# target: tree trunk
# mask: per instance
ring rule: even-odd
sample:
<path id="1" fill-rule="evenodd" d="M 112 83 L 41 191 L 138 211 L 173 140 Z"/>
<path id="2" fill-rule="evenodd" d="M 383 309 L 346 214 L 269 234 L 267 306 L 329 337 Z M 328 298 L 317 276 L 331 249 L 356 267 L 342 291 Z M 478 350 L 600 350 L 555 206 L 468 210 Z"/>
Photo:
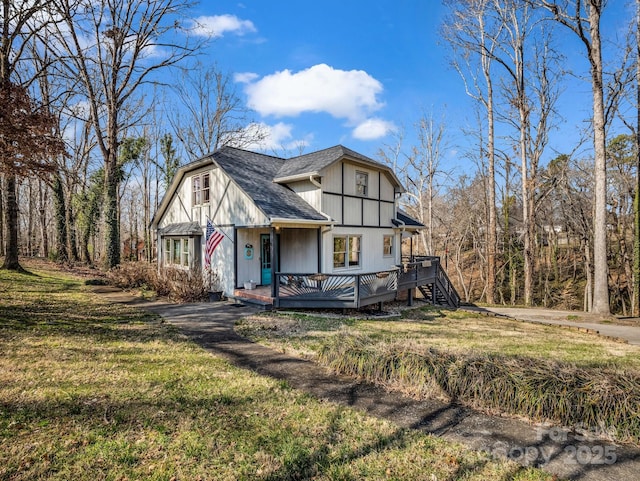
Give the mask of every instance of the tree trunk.
<path id="1" fill-rule="evenodd" d="M 76 217 L 74 214 L 72 205 L 70 195 L 67 197 L 65 197 L 65 222 L 67 233 L 69 260 L 74 261 L 74 262 L 79 260 L 77 244 L 75 225 L 74 220 Z"/>
<path id="2" fill-rule="evenodd" d="M 4 200 L 5 196 L 5 176 L 0 173 L 0 257 L 5 255 L 5 204 Z"/>
<path id="3" fill-rule="evenodd" d="M 56 248 L 58 261 L 63 263 L 69 260 L 67 247 L 68 243 L 66 221 L 66 213 L 64 192 L 61 180 L 59 174 L 56 173 L 54 178 L 53 185 L 54 205 L 56 224 L 57 244 Z"/>
<path id="4" fill-rule="evenodd" d="M 495 299 L 496 262 L 497 240 L 497 224 L 496 201 L 495 166 L 495 149 L 494 140 L 495 136 L 494 127 L 493 98 L 493 90 L 490 75 L 487 75 L 487 102 L 488 136 L 487 143 L 489 161 L 488 165 L 489 185 L 489 209 L 487 251 L 487 281 L 486 300 L 488 304 L 495 304 Z"/>
<path id="5" fill-rule="evenodd" d="M 47 215 L 48 193 L 47 185 L 41 180 L 39 182 L 39 209 L 40 217 L 41 239 L 41 246 L 40 255 L 45 258 L 49 258 L 49 242 L 47 224 Z"/>
<path id="6" fill-rule="evenodd" d="M 589 240 L 587 239 L 584 246 L 584 265 L 586 280 L 585 286 L 584 301 L 584 311 L 591 312 L 593 308 L 593 295 L 592 293 L 593 283 L 591 261 L 591 254 L 589 246 Z"/>
<path id="7" fill-rule="evenodd" d="M 115 267 L 120 264 L 120 236 L 118 206 L 118 183 L 117 160 L 117 151 L 116 144 L 114 141 L 110 146 L 109 158 L 105 166 L 105 264 L 108 269 Z"/>
<path id="8" fill-rule="evenodd" d="M 27 183 L 26 189 L 28 193 L 27 197 L 28 197 L 27 201 L 28 205 L 27 210 L 27 224 L 26 247 L 26 255 L 30 257 L 34 255 L 35 227 L 35 220 L 34 216 L 35 210 L 35 205 L 33 184 L 33 180 L 29 179 Z"/>
<path id="9" fill-rule="evenodd" d="M 632 301 L 632 316 L 636 316 L 640 315 L 640 213 L 640 0 L 636 0 L 636 103 L 637 101 L 636 110 L 636 133 L 635 137 L 636 147 L 636 180 L 634 202 L 633 206 L 634 216 L 633 271 L 633 284 L 631 297 Z"/>
<path id="10" fill-rule="evenodd" d="M 591 47 L 591 66 L 593 101 L 593 119 L 595 164 L 594 168 L 595 190 L 594 236 L 593 255 L 594 276 L 593 281 L 593 312 L 603 315 L 610 315 L 608 282 L 607 247 L 607 227 L 606 184 L 607 180 L 606 167 L 605 113 L 604 106 L 602 59 L 600 29 L 600 15 L 599 8 L 588 2 Z"/>
<path id="11" fill-rule="evenodd" d="M 6 211 L 6 240 L 5 257 L 2 269 L 21 271 L 23 270 L 19 263 L 18 246 L 18 208 L 16 192 L 16 178 L 15 174 L 7 174 L 5 181 L 6 202 L 7 206 Z"/>

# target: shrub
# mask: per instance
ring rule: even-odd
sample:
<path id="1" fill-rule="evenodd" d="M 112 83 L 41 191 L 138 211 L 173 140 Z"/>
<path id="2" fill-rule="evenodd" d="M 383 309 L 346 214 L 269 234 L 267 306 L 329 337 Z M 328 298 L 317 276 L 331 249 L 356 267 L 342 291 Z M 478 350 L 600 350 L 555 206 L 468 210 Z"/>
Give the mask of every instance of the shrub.
<path id="1" fill-rule="evenodd" d="M 360 377 L 375 383 L 401 390 L 418 398 L 437 397 L 485 410 L 505 412 L 538 421 L 550 421 L 573 427 L 589 428 L 594 431 L 607 433 L 619 441 L 640 442 L 640 374 L 621 369 L 585 369 L 570 364 L 540 359 L 494 355 L 460 355 L 398 343 L 377 343 L 362 335 L 338 336 L 324 344 L 319 355 L 319 361 L 339 372 Z"/>
<path id="2" fill-rule="evenodd" d="M 208 289 L 204 282 L 202 273 L 199 269 L 189 270 L 174 268 L 168 268 L 159 272 L 155 265 L 144 262 L 128 262 L 110 270 L 107 274 L 110 284 L 121 289 L 146 289 L 155 291 L 158 296 L 168 297 L 176 302 L 193 302 L 205 300 L 208 296 Z"/>

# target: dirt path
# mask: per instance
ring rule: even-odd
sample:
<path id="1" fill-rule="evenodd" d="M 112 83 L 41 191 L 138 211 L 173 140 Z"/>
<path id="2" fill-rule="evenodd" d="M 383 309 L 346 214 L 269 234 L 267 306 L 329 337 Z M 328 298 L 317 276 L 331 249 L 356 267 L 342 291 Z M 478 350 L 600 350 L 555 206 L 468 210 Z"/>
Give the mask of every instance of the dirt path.
<path id="1" fill-rule="evenodd" d="M 371 415 L 387 419 L 403 427 L 415 429 L 461 443 L 472 449 L 487 451 L 497 456 L 507 456 L 525 465 L 538 466 L 562 478 L 589 481 L 610 481 L 636 480 L 640 474 L 640 449 L 617 445 L 609 441 L 596 439 L 582 439 L 567 430 L 559 428 L 545 428 L 514 419 L 486 415 L 458 405 L 432 401 L 417 401 L 366 383 L 332 373 L 320 365 L 272 350 L 241 337 L 232 329 L 236 320 L 255 311 L 228 303 L 206 303 L 178 305 L 159 302 L 147 303 L 136 302 L 139 306 L 157 313 L 176 326 L 197 343 L 214 354 L 225 358 L 235 365 L 275 378 L 285 380 L 294 388 L 302 390 L 322 399 L 359 409 Z M 109 299 L 114 302 L 127 302 L 126 297 L 114 292 Z"/>

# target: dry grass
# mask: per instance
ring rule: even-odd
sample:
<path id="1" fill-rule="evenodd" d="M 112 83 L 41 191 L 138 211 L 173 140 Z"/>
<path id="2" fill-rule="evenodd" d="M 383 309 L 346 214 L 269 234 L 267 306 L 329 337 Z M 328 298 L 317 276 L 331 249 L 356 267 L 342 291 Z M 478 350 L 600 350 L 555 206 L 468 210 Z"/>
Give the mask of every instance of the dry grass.
<path id="1" fill-rule="evenodd" d="M 423 398 L 433 397 L 456 401 L 491 412 L 498 412 L 612 433 L 617 440 L 640 443 L 640 349 L 636 346 L 615 342 L 590 334 L 554 327 L 429 308 L 406 311 L 401 320 L 370 320 L 300 316 L 280 313 L 257 316 L 243 320 L 237 327 L 240 332 L 268 345 L 314 359 L 340 372 L 360 377 L 412 396 Z"/>
<path id="2" fill-rule="evenodd" d="M 235 368 L 201 349 L 155 317 L 128 306 L 106 304 L 85 290 L 80 280 L 49 270 L 38 270 L 33 276 L 0 271 L 0 480 L 185 480 L 383 479 L 430 480 L 437 479 L 484 480 L 488 479 L 549 480 L 553 478 L 537 470 L 525 469 L 509 462 L 492 460 L 485 455 L 366 416 L 361 413 L 326 402 L 316 401 L 281 382 Z"/>

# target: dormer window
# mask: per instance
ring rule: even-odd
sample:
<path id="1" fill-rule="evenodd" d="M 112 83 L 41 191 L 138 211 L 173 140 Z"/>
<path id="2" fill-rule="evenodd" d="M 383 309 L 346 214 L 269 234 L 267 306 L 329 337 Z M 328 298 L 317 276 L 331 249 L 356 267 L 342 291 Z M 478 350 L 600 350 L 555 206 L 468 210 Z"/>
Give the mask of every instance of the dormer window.
<path id="1" fill-rule="evenodd" d="M 192 190 L 193 194 L 192 201 L 193 205 L 199 205 L 209 203 L 210 195 L 210 178 L 209 173 L 203 173 L 192 177 Z"/>
<path id="2" fill-rule="evenodd" d="M 360 196 L 368 196 L 368 173 L 362 172 L 357 170 L 355 175 L 356 187 L 356 194 Z"/>

